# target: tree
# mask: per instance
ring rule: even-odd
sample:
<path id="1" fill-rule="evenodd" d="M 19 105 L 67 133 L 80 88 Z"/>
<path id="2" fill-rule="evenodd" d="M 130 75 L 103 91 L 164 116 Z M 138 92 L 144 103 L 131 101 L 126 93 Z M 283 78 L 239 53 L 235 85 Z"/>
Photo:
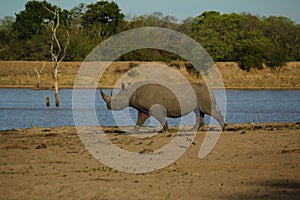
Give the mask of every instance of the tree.
<path id="1" fill-rule="evenodd" d="M 9 44 L 12 39 L 14 39 L 14 34 L 13 36 L 12 30 L 13 24 L 15 20 L 14 18 L 10 16 L 7 16 L 0 20 L 0 48 L 2 48 L 8 44 Z"/>
<path id="2" fill-rule="evenodd" d="M 270 51 L 267 52 L 266 58 L 267 60 L 266 65 L 270 67 L 275 67 L 284 65 L 287 60 L 292 60 L 294 56 L 293 57 L 293 53 L 299 45 L 297 42 L 297 38 L 299 35 L 297 36 L 297 30 L 296 26 L 293 21 L 285 17 L 280 17 L 270 16 L 272 17 L 265 18 L 261 21 L 264 25 L 264 32 L 265 36 L 271 40 Z"/>
<path id="3" fill-rule="evenodd" d="M 145 27 L 149 26 L 156 27 L 170 28 L 175 29 L 177 25 L 177 21 L 176 17 L 167 15 L 168 16 L 163 16 L 165 15 L 161 12 L 153 12 L 152 14 L 148 14 L 139 16 L 138 17 L 134 17 L 131 19 L 130 20 L 130 24 L 131 28 Z"/>
<path id="4" fill-rule="evenodd" d="M 236 24 L 239 20 L 239 16 L 235 14 L 226 15 L 222 15 L 216 11 L 203 12 L 200 16 L 199 16 L 194 19 L 191 24 L 192 30 L 191 36 L 199 42 L 207 51 L 211 55 L 215 61 L 229 61 L 233 59 L 232 56 L 233 49 L 236 41 L 236 32 L 237 26 Z"/>
<path id="5" fill-rule="evenodd" d="M 16 14 L 16 20 L 14 24 L 13 25 L 14 31 L 15 31 L 17 35 L 19 40 L 25 41 L 31 39 L 33 35 L 38 34 L 39 34 L 47 27 L 47 23 L 51 20 L 52 16 L 51 15 L 48 11 L 44 9 L 44 5 L 48 7 L 49 9 L 53 9 L 52 5 L 45 1 L 41 2 L 37 1 L 28 1 L 25 6 L 25 10 L 20 12 L 21 13 Z"/>
<path id="6" fill-rule="evenodd" d="M 189 17 L 185 19 L 182 21 L 183 22 L 179 24 L 176 30 L 185 34 L 191 37 L 193 37 L 192 34 L 193 31 L 192 26 L 194 23 L 195 18 Z"/>
<path id="7" fill-rule="evenodd" d="M 263 65 L 266 61 L 266 53 L 269 49 L 271 41 L 265 36 L 262 27 L 263 27 L 261 23 L 259 18 L 250 14 L 245 13 L 240 15 L 241 18 L 238 31 L 236 35 L 236 44 L 234 48 L 234 55 L 237 60 L 239 64 L 240 68 L 245 70 L 250 71 L 251 68 L 255 68 L 262 69 Z"/>
<path id="8" fill-rule="evenodd" d="M 89 38 L 84 30 L 78 29 L 79 28 L 74 25 L 71 25 L 68 29 L 69 32 L 71 37 L 70 38 L 68 49 L 65 59 L 65 60 L 72 61 L 81 61 L 85 59 L 85 58 L 92 50 L 96 46 L 93 41 Z"/>
<path id="9" fill-rule="evenodd" d="M 271 40 L 264 34 L 263 25 L 260 18 L 247 13 L 238 14 L 234 13 L 221 15 L 219 12 L 213 11 L 205 12 L 192 21 L 192 30 L 191 34 L 207 51 L 211 55 L 215 61 L 237 61 L 242 69 L 249 71 L 252 67 L 261 69 L 267 60 L 267 52 L 273 51 L 270 48 Z"/>
<path id="10" fill-rule="evenodd" d="M 41 66 L 39 70 L 38 70 L 37 66 L 34 71 L 37 75 L 37 80 L 36 81 L 35 88 L 36 90 L 39 89 L 40 84 L 41 80 L 41 75 L 43 71 L 43 69 L 44 69 L 46 65 L 45 60 L 42 66 Z"/>
<path id="11" fill-rule="evenodd" d="M 66 34 L 67 32 L 67 39 L 66 43 L 63 48 L 62 45 L 57 36 L 57 31 L 60 25 L 60 10 L 61 9 L 57 8 L 54 10 L 52 10 L 44 6 L 45 9 L 50 12 L 53 16 L 53 21 L 50 22 L 51 28 L 51 42 L 50 51 L 52 59 L 52 73 L 54 85 L 55 93 L 55 102 L 57 108 L 59 105 L 59 100 L 58 89 L 59 91 L 58 82 L 58 74 L 59 66 L 61 62 L 65 57 L 66 55 L 66 51 L 69 44 L 69 34 L 67 30 Z"/>
<path id="12" fill-rule="evenodd" d="M 174 16 L 166 16 L 160 12 L 156 12 L 149 14 L 133 17 L 129 17 L 125 18 L 118 6 L 115 2 L 101 0 L 96 3 L 87 5 L 82 3 L 76 6 L 69 11 L 61 9 L 42 0 L 38 1 L 31 0 L 26 3 L 24 10 L 16 14 L 16 19 L 10 17 L 6 17 L 0 21 L 0 60 L 54 60 L 48 49 L 52 42 L 55 55 L 59 51 L 59 46 L 51 37 L 53 30 L 53 22 L 56 26 L 56 19 L 54 14 L 43 8 L 47 7 L 51 11 L 57 10 L 59 14 L 59 27 L 56 32 L 57 36 L 61 45 L 61 54 L 63 54 L 65 45 L 69 40 L 68 51 L 63 60 L 74 61 L 80 61 L 84 59 L 93 48 L 105 39 L 119 32 L 135 28 L 149 26 L 165 27 L 185 33 L 194 39 L 202 45 L 212 57 L 216 61 L 230 61 L 239 62 L 241 68 L 249 70 L 253 67 L 261 68 L 265 64 L 269 67 L 281 66 L 288 61 L 300 60 L 300 25 L 296 24 L 288 18 L 284 17 L 261 17 L 245 13 L 238 13 L 222 14 L 216 11 L 212 11 L 204 12 L 198 16 L 193 18 L 188 18 L 179 24 Z M 157 50 L 142 49 L 131 52 L 119 58 L 119 60 L 151 60 L 168 61 L 181 58 L 165 51 Z M 65 34 L 67 30 L 72 37 Z"/>
<path id="13" fill-rule="evenodd" d="M 117 26 L 122 22 L 124 18 L 124 14 L 121 13 L 121 11 L 118 6 L 115 2 L 101 1 L 98 2 L 94 4 L 91 4 L 87 5 L 87 10 L 82 16 L 82 26 L 84 29 L 89 31 L 89 34 L 91 38 L 97 38 L 95 37 L 105 38 L 113 35 L 117 33 Z"/>
<path id="14" fill-rule="evenodd" d="M 296 59 L 296 61 L 300 61 L 300 25 L 296 25 L 296 26 L 295 30 L 296 29 L 294 34 L 295 34 L 294 38 L 293 47 L 294 47 L 292 51 L 292 58 L 295 62 Z"/>
<path id="15" fill-rule="evenodd" d="M 53 10 L 58 9 L 57 6 L 52 5 L 44 0 L 44 1 L 41 2 L 32 0 L 34 1 L 28 1 L 25 5 L 25 10 L 20 12 L 21 13 L 16 14 L 16 20 L 14 24 L 13 23 L 13 28 L 19 40 L 24 41 L 26 41 L 30 39 L 36 34 L 41 34 L 45 29 L 49 28 L 51 20 L 52 22 L 53 20 L 53 15 L 43 8 L 45 7 L 45 6 L 51 10 Z M 62 24 L 67 24 L 68 18 L 69 18 L 68 11 L 59 9 L 60 18 Z"/>
<path id="16" fill-rule="evenodd" d="M 51 30 L 47 29 L 40 34 L 33 35 L 32 38 L 27 41 L 23 42 L 24 49 L 26 49 L 26 52 L 22 59 L 25 60 L 34 61 L 32 60 L 44 61 L 48 60 L 47 61 L 51 60 L 51 56 L 49 53 L 50 40 Z"/>
<path id="17" fill-rule="evenodd" d="M 78 26 L 76 27 L 81 26 L 81 19 L 85 12 L 86 13 L 87 8 L 86 5 L 87 4 L 81 3 L 80 4 L 76 6 L 70 10 L 70 14 L 71 24 L 76 26 Z"/>

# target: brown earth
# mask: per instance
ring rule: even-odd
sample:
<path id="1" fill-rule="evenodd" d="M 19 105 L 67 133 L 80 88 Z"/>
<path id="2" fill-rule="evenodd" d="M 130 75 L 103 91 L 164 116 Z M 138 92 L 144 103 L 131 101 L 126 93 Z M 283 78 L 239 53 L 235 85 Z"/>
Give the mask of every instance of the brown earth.
<path id="1" fill-rule="evenodd" d="M 249 72 L 244 71 L 239 69 L 237 63 L 226 62 L 224 63 L 216 63 L 219 70 L 222 75 L 224 83 L 226 88 L 243 89 L 300 89 L 300 62 L 292 62 L 281 68 L 272 70 L 266 67 L 261 70 L 254 69 Z M 34 88 L 37 81 L 37 75 L 34 70 L 39 71 L 44 62 L 8 61 L 0 61 L 0 87 L 21 87 Z M 144 64 L 144 62 L 115 62 L 107 68 L 98 85 L 99 86 L 109 88 L 114 87 L 115 83 L 119 80 L 122 75 L 134 67 Z M 63 62 L 60 67 L 59 82 L 61 88 L 73 88 L 74 80 L 82 62 Z M 41 74 L 41 79 L 40 88 L 52 88 L 51 63 L 47 62 L 45 67 Z M 192 76 L 187 72 L 185 63 L 179 62 L 173 62 L 165 65 L 173 66 L 171 68 L 178 71 L 186 77 L 190 82 L 202 82 L 197 76 Z M 90 77 L 83 77 L 87 83 L 90 82 Z M 133 74 L 135 76 L 139 76 L 137 75 Z"/>
<path id="2" fill-rule="evenodd" d="M 157 199 L 161 200 L 170 199 L 253 199 L 299 199 L 300 193 L 300 123 L 268 123 L 253 125 L 249 124 L 239 125 L 229 125 L 222 134 L 216 145 L 209 155 L 202 159 L 198 158 L 199 149 L 205 135 L 205 131 L 198 132 L 193 145 L 176 161 L 168 167 L 149 173 L 138 174 L 121 172 L 107 167 L 95 159 L 82 144 L 76 132 L 75 127 L 42 128 L 38 127 L 0 131 L 0 199 L 119 199 Z M 174 137 L 174 132 L 155 135 L 149 138 L 139 139 L 126 134 L 117 134 L 118 129 L 110 127 L 104 127 L 107 137 L 115 144 L 122 148 L 141 153 L 152 153 L 154 149 L 162 147 Z"/>

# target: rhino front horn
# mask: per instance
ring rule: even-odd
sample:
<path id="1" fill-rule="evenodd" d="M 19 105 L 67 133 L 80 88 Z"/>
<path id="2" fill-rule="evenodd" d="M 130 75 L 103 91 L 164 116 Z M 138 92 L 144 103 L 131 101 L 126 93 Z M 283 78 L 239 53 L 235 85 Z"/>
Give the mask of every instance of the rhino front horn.
<path id="1" fill-rule="evenodd" d="M 102 90 L 101 88 L 100 91 L 100 92 L 103 99 L 106 103 L 109 103 L 111 101 L 111 97 L 106 95 Z"/>

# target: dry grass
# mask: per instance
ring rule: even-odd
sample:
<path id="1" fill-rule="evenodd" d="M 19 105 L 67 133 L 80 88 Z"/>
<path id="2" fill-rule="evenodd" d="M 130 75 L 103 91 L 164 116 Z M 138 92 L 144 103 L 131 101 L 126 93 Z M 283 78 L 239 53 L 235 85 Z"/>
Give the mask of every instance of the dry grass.
<path id="1" fill-rule="evenodd" d="M 239 69 L 237 63 L 228 62 L 224 63 L 217 63 L 217 66 L 222 76 L 226 88 L 243 89 L 300 89 L 300 62 L 292 62 L 281 68 L 273 70 L 266 68 L 259 70 L 254 69 L 249 72 L 244 71 Z M 25 87 L 34 88 L 37 78 L 36 72 L 34 72 L 35 68 L 39 69 L 43 64 L 43 62 L 9 61 L 0 61 L 0 87 Z M 98 86 L 109 88 L 113 87 L 116 83 L 127 71 L 136 66 L 144 64 L 146 62 L 113 62 L 106 70 L 102 77 Z M 81 62 L 63 62 L 60 67 L 59 82 L 61 88 L 69 88 L 73 87 L 74 81 L 81 64 Z M 51 62 L 47 62 L 41 76 L 41 81 L 40 88 L 52 88 Z M 179 72 L 191 82 L 202 82 L 197 76 L 192 76 L 186 71 L 185 64 L 180 62 L 171 68 Z M 88 82 L 89 77 L 85 77 Z"/>

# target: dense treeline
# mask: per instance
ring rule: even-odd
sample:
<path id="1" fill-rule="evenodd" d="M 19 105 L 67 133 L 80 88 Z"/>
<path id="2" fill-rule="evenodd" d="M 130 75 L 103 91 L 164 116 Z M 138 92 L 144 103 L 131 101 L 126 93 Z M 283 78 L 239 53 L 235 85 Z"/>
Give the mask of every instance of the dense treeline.
<path id="1" fill-rule="evenodd" d="M 65 61 L 82 61 L 94 47 L 104 40 L 117 33 L 134 28 L 149 26 L 153 26 L 169 28 L 186 34 L 194 39 L 198 42 L 208 51 L 215 61 L 234 61 L 239 63 L 241 68 L 247 70 L 253 67 L 262 68 L 263 64 L 269 67 L 273 67 L 282 66 L 286 61 L 300 61 L 300 26 L 288 18 L 280 16 L 278 17 L 261 17 L 245 13 L 241 13 L 221 14 L 215 11 L 211 11 L 205 12 L 194 18 L 188 18 L 179 23 L 175 17 L 171 16 L 165 16 L 159 12 L 135 17 L 125 16 L 115 2 L 100 1 L 92 4 L 80 4 L 70 10 L 63 10 L 45 1 L 28 1 L 23 11 L 17 13 L 15 17 L 6 17 L 1 20 L 0 29 L 0 60 L 51 60 L 50 48 L 51 24 L 55 21 L 47 8 L 52 10 L 59 9 L 60 15 L 60 24 L 58 36 L 62 44 L 67 41 L 67 36 L 69 35 L 69 44 Z M 181 58 L 171 53 L 158 50 L 142 49 L 122 56 L 119 60 L 140 60 L 149 61 L 153 60 L 168 61 Z"/>

